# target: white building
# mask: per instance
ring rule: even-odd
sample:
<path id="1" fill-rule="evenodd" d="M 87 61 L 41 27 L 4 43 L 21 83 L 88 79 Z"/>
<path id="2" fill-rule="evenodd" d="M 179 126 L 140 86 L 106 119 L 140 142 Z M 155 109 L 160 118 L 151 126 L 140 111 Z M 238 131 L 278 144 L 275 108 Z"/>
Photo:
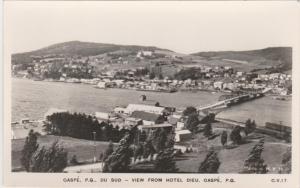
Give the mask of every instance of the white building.
<path id="1" fill-rule="evenodd" d="M 142 111 L 152 113 L 159 114 L 163 114 L 163 113 L 165 109 L 163 107 L 159 107 L 147 105 L 139 104 L 129 104 L 125 110 L 125 113 L 130 114 L 135 111 Z"/>
<path id="2" fill-rule="evenodd" d="M 114 109 L 115 114 L 116 113 L 124 113 L 126 109 L 127 108 L 117 107 Z"/>
<path id="3" fill-rule="evenodd" d="M 110 119 L 110 114 L 105 112 L 95 112 L 95 116 L 97 119 L 108 120 Z"/>
<path id="4" fill-rule="evenodd" d="M 107 87 L 107 83 L 105 82 L 98 82 L 97 86 L 95 87 L 102 89 L 106 88 Z"/>
<path id="5" fill-rule="evenodd" d="M 214 88 L 217 89 L 223 89 L 223 82 L 219 81 L 215 82 L 214 83 Z"/>

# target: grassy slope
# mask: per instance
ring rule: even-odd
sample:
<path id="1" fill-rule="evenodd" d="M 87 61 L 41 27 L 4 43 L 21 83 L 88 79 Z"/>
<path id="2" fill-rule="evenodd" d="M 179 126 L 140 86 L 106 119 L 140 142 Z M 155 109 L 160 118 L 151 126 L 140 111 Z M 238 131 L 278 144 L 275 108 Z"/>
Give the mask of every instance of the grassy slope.
<path id="1" fill-rule="evenodd" d="M 203 57 L 210 60 L 213 62 L 217 60 L 211 60 L 215 58 L 219 59 L 221 64 L 227 62 L 222 60 L 224 59 L 237 60 L 249 62 L 245 65 L 239 65 L 243 67 L 252 66 L 257 66 L 254 68 L 263 68 L 267 66 L 277 66 L 281 64 L 283 65 L 284 69 L 288 70 L 292 68 L 292 48 L 290 47 L 269 47 L 271 48 L 260 49 L 262 50 L 240 51 L 231 51 L 209 52 L 201 52 L 193 54 L 191 55 Z M 239 63 L 233 63 L 234 62 L 230 63 L 234 65 Z"/>
<path id="2" fill-rule="evenodd" d="M 42 136 L 38 138 L 38 143 L 42 146 L 50 146 L 55 140 L 59 140 L 59 141 L 68 152 L 68 158 L 71 159 L 71 158 L 75 153 L 77 156 L 77 158 L 79 162 L 87 161 L 91 161 L 93 160 L 94 152 L 94 142 L 92 141 L 85 140 L 72 138 L 70 137 L 62 137 L 50 135 L 46 135 L 48 136 Z M 21 156 L 21 152 L 23 148 L 25 139 L 14 139 L 16 140 L 12 140 L 12 168 L 18 168 L 21 166 L 20 161 Z M 105 151 L 108 145 L 108 142 L 103 142 L 97 141 L 96 144 L 96 155 L 97 159 L 99 158 L 100 154 L 100 153 Z"/>
<path id="3" fill-rule="evenodd" d="M 39 49 L 34 51 L 22 53 L 13 54 L 12 57 L 12 62 L 17 63 L 15 64 L 22 63 L 28 63 L 32 61 L 33 59 L 29 56 L 57 55 L 72 56 L 95 56 L 101 54 L 118 51 L 129 51 L 136 52 L 142 49 L 145 50 L 163 50 L 152 46 L 148 46 L 126 45 L 121 45 L 109 44 L 99 43 L 87 42 L 75 41 L 72 41 L 68 42 L 60 43 L 52 45 L 51 45 L 47 47 Z M 170 51 L 168 50 L 164 50 L 165 51 Z"/>
<path id="4" fill-rule="evenodd" d="M 223 149 L 221 146 L 220 137 L 218 137 L 213 140 L 208 141 L 201 136 L 197 135 L 201 138 L 193 140 L 199 142 L 201 146 L 208 146 L 206 147 L 214 146 L 218 152 L 218 154 L 221 164 L 219 168 L 219 173 L 237 173 L 241 172 L 243 168 L 244 162 L 247 158 L 252 148 L 258 141 L 254 140 L 246 144 L 240 145 L 239 147 L 232 149 Z M 270 137 L 265 138 L 264 150 L 262 156 L 269 168 L 270 167 L 278 167 L 281 163 L 283 153 L 286 152 L 287 148 L 290 144 L 283 143 L 276 140 Z M 180 172 L 184 172 L 195 173 L 197 172 L 201 162 L 203 161 L 207 153 L 202 147 L 200 152 L 196 152 L 184 154 L 182 158 L 175 163 L 180 170 Z M 273 172 L 268 173 L 277 173 L 277 171 Z"/>

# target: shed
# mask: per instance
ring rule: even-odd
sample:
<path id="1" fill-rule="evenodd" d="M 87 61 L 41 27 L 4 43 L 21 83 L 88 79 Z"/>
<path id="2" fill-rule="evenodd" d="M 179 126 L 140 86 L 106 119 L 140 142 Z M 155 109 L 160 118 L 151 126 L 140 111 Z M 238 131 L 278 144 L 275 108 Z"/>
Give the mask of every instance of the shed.
<path id="1" fill-rule="evenodd" d="M 188 130 L 177 130 L 179 131 L 175 131 L 175 142 L 178 142 L 188 140 L 192 138 L 192 135 L 190 131 Z"/>

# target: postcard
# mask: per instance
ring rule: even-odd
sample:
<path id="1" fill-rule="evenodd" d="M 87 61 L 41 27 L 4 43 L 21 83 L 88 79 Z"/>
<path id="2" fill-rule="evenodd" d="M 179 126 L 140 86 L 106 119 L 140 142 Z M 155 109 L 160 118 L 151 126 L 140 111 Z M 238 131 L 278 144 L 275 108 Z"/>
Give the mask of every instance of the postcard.
<path id="1" fill-rule="evenodd" d="M 4 182 L 7 187 L 152 187 L 251 187 L 255 186 L 276 188 L 299 187 L 299 117 L 300 95 L 299 91 L 300 4 L 296 1 L 282 2 L 276 1 L 110 1 L 4 1 L 4 175 Z"/>

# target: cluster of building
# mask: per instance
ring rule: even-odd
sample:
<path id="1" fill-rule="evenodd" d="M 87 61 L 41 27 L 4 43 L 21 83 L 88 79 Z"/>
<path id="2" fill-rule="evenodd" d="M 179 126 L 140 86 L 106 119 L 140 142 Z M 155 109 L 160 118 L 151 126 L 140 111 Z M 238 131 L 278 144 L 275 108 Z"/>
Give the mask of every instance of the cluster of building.
<path id="1" fill-rule="evenodd" d="M 291 83 L 292 77 L 290 74 L 278 73 L 268 73 L 267 69 L 254 72 L 248 72 L 238 71 L 230 66 L 209 66 L 197 64 L 190 60 L 192 64 L 175 64 L 173 62 L 182 61 L 182 56 L 181 58 L 174 55 L 165 55 L 149 50 L 142 50 L 134 53 L 130 52 L 107 53 L 109 54 L 90 57 L 79 57 L 81 56 L 68 57 L 51 55 L 34 57 L 32 63 L 24 71 L 21 64 L 12 64 L 12 74 L 24 77 L 32 77 L 38 80 L 58 81 L 70 83 L 82 83 L 95 85 L 99 88 L 115 88 L 133 89 L 149 91 L 161 91 L 172 92 L 180 90 L 203 90 L 232 92 L 242 90 L 257 90 L 270 89 L 274 94 L 287 95 L 291 94 Z M 111 63 L 131 63 L 136 62 L 141 61 L 149 63 L 147 65 L 133 68 L 110 68 Z M 100 69 L 95 67 L 100 64 L 105 65 Z"/>
<path id="2" fill-rule="evenodd" d="M 185 128 L 185 118 L 179 110 L 178 112 L 175 108 L 171 107 L 156 106 L 143 104 L 130 104 L 126 107 L 116 107 L 113 112 L 108 113 L 104 112 L 95 112 L 95 116 L 99 122 L 104 121 L 111 123 L 115 127 L 130 129 L 136 127 L 142 132 L 144 131 L 145 133 L 150 134 L 156 129 L 161 128 L 172 128 L 175 132 L 175 142 L 181 142 L 186 140 L 191 139 L 191 132 Z M 200 116 L 199 114 L 199 118 L 203 118 L 206 116 Z"/>

